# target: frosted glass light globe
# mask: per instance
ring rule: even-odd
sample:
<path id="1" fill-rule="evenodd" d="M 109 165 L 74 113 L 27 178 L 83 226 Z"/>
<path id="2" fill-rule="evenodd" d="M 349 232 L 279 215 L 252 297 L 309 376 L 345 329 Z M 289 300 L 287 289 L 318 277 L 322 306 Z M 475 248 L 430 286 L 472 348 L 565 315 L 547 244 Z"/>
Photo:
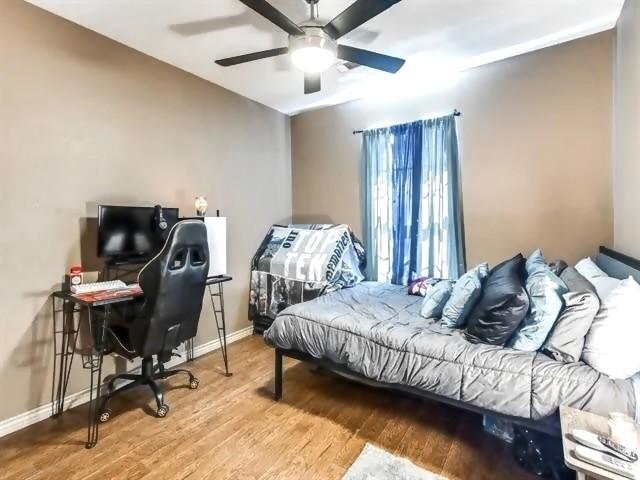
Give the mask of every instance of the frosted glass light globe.
<path id="1" fill-rule="evenodd" d="M 336 58 L 335 54 L 329 50 L 317 47 L 305 47 L 294 51 L 291 55 L 291 58 L 294 65 L 301 70 L 307 73 L 319 73 L 329 68 L 335 62 Z"/>
<path id="2" fill-rule="evenodd" d="M 303 27 L 305 35 L 295 35 L 289 37 L 289 49 L 292 61 L 295 66 L 306 73 L 319 73 L 327 69 L 335 63 L 337 56 L 338 47 L 336 42 L 324 32 L 322 28 L 318 27 L 310 27 Z"/>

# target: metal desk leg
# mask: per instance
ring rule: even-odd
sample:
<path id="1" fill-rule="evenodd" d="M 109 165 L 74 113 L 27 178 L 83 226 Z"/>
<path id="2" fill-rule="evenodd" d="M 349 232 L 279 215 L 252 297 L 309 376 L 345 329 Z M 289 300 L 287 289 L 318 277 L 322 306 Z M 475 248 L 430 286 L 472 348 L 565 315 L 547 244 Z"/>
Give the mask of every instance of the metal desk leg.
<path id="1" fill-rule="evenodd" d="M 225 369 L 225 376 L 229 378 L 233 374 L 229 372 L 227 348 L 226 329 L 226 323 L 224 303 L 223 283 L 218 283 L 218 293 L 213 293 L 211 289 L 211 285 L 208 286 L 210 296 L 214 314 L 217 330 L 219 336 L 221 351 L 223 358 Z M 220 309 L 217 309 L 215 304 L 214 297 L 219 297 Z"/>
<path id="2" fill-rule="evenodd" d="M 274 399 L 277 401 L 281 400 L 282 396 L 283 378 L 283 357 L 282 353 L 280 349 L 276 348 L 275 351 L 275 369 L 274 392 Z"/>
<path id="3" fill-rule="evenodd" d="M 79 310 L 70 302 L 63 299 L 61 309 L 56 309 L 56 299 L 52 297 L 53 323 L 54 357 L 53 387 L 52 392 L 53 409 L 52 416 L 59 416 L 64 410 L 64 403 L 74 357 L 79 329 L 79 321 L 76 326 L 75 317 Z M 61 313 L 61 325 L 59 321 L 60 317 Z"/>
<path id="4" fill-rule="evenodd" d="M 87 441 L 85 448 L 89 449 L 94 447 L 98 441 L 99 422 L 98 418 L 101 401 L 102 370 L 106 325 L 108 322 L 111 309 L 111 305 L 105 305 L 105 310 L 104 315 L 97 326 L 97 336 L 95 340 L 95 352 L 92 352 L 89 359 L 90 365 L 90 396 L 88 412 L 88 424 Z M 92 309 L 88 307 L 89 321 L 89 325 L 92 325 Z M 97 381 L 93 380 L 97 374 Z"/>
<path id="5" fill-rule="evenodd" d="M 193 337 L 186 340 L 185 345 L 186 358 L 188 362 L 192 362 L 194 359 L 194 341 L 195 337 Z"/>

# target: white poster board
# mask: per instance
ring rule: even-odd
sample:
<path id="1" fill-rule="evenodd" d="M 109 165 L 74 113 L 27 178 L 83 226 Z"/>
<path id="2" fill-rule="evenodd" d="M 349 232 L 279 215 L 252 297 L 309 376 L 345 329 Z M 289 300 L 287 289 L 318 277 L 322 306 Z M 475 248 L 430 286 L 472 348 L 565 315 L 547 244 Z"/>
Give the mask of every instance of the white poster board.
<path id="1" fill-rule="evenodd" d="M 204 220 L 206 226 L 210 259 L 209 273 L 209 277 L 227 274 L 226 229 L 226 217 L 205 217 Z"/>

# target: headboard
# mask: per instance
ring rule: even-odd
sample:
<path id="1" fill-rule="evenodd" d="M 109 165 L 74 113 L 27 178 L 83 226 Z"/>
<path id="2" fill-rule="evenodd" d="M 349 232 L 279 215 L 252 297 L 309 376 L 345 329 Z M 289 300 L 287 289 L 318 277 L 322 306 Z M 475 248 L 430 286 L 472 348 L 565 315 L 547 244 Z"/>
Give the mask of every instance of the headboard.
<path id="1" fill-rule="evenodd" d="M 634 258 L 624 254 L 615 251 L 604 246 L 600 246 L 595 262 L 602 270 L 610 276 L 615 278 L 622 279 L 632 276 L 637 282 L 640 282 L 640 260 Z"/>

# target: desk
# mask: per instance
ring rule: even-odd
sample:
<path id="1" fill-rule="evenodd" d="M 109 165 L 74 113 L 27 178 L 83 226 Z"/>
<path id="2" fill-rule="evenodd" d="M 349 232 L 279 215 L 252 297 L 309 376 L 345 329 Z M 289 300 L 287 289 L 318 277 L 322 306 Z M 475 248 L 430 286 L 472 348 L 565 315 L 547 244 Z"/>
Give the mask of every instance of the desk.
<path id="1" fill-rule="evenodd" d="M 86 448 L 92 448 L 98 443 L 98 412 L 101 394 L 105 333 L 113 304 L 130 302 L 141 295 L 130 295 L 102 300 L 87 301 L 74 296 L 70 293 L 60 291 L 53 294 L 54 372 L 54 398 L 53 417 L 63 414 L 65 397 L 76 348 L 81 321 L 80 315 L 86 310 L 89 331 L 94 342 L 87 355 L 83 355 L 83 368 L 90 370 L 90 378 L 88 424 Z M 104 307 L 104 313 L 95 323 L 93 314 L 96 307 Z M 56 306 L 56 300 L 61 301 L 61 306 Z M 61 324 L 57 323 L 61 313 L 62 315 Z M 93 328 L 97 329 L 94 335 Z"/>
<path id="2" fill-rule="evenodd" d="M 223 284 L 232 280 L 232 276 L 220 275 L 216 276 L 208 277 L 206 283 L 214 315 L 218 335 L 220 343 L 220 349 L 222 354 L 225 370 L 225 376 L 229 377 L 233 375 L 229 371 L 227 350 L 226 329 L 226 322 L 224 302 L 224 295 Z M 186 341 L 186 349 L 187 361 L 193 361 L 194 357 L 194 337 Z M 216 306 L 216 297 L 218 300 L 218 306 Z"/>
<path id="3" fill-rule="evenodd" d="M 86 448 L 92 448 L 97 444 L 99 425 L 98 413 L 100 408 L 102 381 L 102 368 L 104 353 L 105 334 L 111 313 L 111 305 L 130 302 L 141 295 L 130 295 L 102 300 L 87 301 L 77 297 L 68 292 L 59 291 L 52 294 L 54 349 L 53 418 L 63 413 L 66 393 L 82 321 L 81 315 L 84 311 L 93 343 L 87 354 L 82 355 L 83 367 L 90 371 L 89 406 Z M 207 286 L 212 305 L 225 368 L 225 376 L 231 376 L 228 366 L 223 284 L 233 279 L 228 276 L 216 276 L 207 279 Z M 191 362 L 194 358 L 194 338 L 186 341 L 187 360 Z M 104 308 L 104 315 L 95 316 L 93 310 L 98 307 Z"/>

